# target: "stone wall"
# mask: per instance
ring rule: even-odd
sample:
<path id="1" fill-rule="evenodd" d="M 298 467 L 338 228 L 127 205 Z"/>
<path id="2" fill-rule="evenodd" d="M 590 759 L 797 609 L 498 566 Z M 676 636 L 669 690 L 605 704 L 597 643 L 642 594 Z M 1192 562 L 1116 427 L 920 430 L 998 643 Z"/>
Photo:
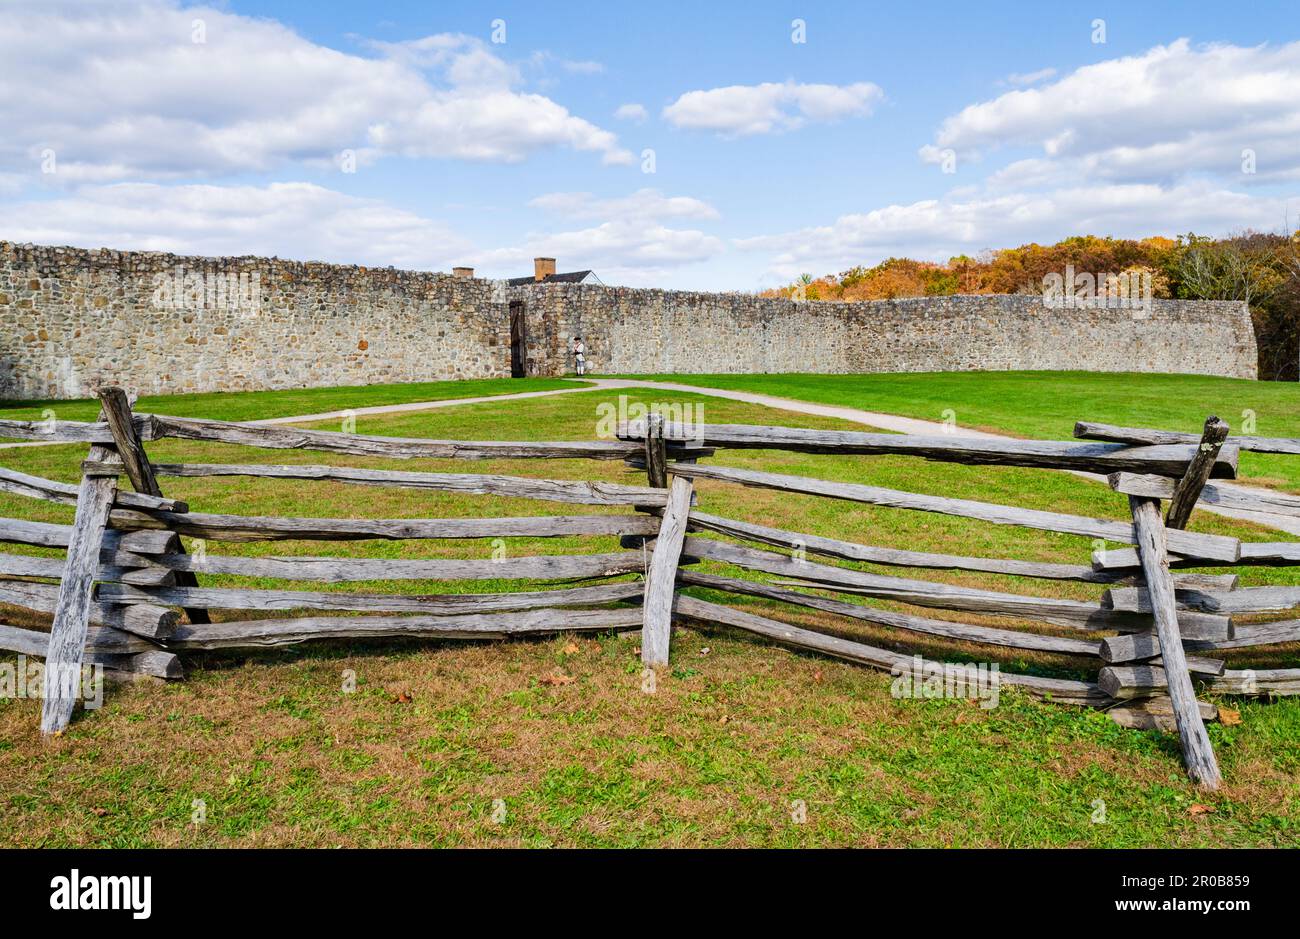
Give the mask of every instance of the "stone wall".
<path id="1" fill-rule="evenodd" d="M 84 396 L 98 383 L 114 383 L 146 393 L 272 389 L 509 376 L 508 308 L 500 284 L 439 274 L 256 258 L 199 258 L 157 253 L 23 246 L 0 242 L 0 398 L 60 398 Z"/>
<path id="2" fill-rule="evenodd" d="M 511 288 L 511 298 L 527 303 L 531 374 L 557 374 L 573 368 L 567 349 L 573 335 L 582 335 L 588 348 L 588 369 L 605 373 L 752 373 L 807 372 L 840 373 L 1031 369 L 1192 373 L 1255 379 L 1257 375 L 1257 350 L 1248 308 L 1241 302 L 1153 300 L 1149 309 L 1052 309 L 1036 296 L 976 295 L 843 303 L 786 301 L 739 294 L 716 294 L 561 284 Z"/>
<path id="3" fill-rule="evenodd" d="M 1024 296 L 962 296 L 854 303 L 798 303 L 739 294 L 716 294 L 564 284 L 507 288 L 504 283 L 439 274 L 254 258 L 199 258 L 153 253 L 0 244 L 0 399 L 85 397 L 99 383 L 115 383 L 146 393 L 272 389 L 508 376 L 510 372 L 510 301 L 524 303 L 529 375 L 556 375 L 571 371 L 570 337 L 585 337 L 591 371 L 608 373 L 771 372 L 857 372 L 1043 369 L 1196 373 L 1255 378 L 1256 340 L 1243 303 L 1155 301 L 1151 311 L 1047 309 L 1040 298 Z"/>

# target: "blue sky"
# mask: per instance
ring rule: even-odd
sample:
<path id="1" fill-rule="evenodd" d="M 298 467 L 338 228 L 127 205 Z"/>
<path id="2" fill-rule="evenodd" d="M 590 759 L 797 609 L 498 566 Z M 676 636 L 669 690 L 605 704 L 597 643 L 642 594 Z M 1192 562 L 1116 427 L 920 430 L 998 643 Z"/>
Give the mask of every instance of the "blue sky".
<path id="1" fill-rule="evenodd" d="M 1300 24 L 1294 3 L 633 3 L 306 2 L 251 0 L 196 4 L 175 0 L 9 0 L 0 21 L 0 109 L 11 132 L 0 143 L 0 239 L 208 254 L 252 254 L 441 270 L 467 263 L 491 278 L 527 273 L 536 254 L 555 255 L 561 269 L 594 268 L 607 283 L 750 291 L 899 254 L 932 259 L 1084 233 L 1130 237 L 1297 227 L 1300 210 Z"/>

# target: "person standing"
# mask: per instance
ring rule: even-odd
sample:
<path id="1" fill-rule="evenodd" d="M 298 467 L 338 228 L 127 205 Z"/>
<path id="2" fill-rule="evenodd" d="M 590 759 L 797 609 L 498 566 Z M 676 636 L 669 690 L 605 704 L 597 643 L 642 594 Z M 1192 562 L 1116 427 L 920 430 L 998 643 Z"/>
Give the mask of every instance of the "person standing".
<path id="1" fill-rule="evenodd" d="M 585 345 L 580 336 L 574 336 L 572 351 L 575 360 L 576 368 L 576 374 L 580 376 L 585 375 Z"/>

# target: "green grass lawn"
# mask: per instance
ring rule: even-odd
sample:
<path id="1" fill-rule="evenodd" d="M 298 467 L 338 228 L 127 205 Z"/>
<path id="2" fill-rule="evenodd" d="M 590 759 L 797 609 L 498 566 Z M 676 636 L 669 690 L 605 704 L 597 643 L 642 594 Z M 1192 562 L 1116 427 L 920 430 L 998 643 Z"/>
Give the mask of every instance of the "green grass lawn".
<path id="1" fill-rule="evenodd" d="M 177 416 L 240 421 L 323 413 L 357 408 L 557 389 L 572 386 L 574 382 L 552 378 L 505 378 L 267 391 L 206 393 L 142 396 L 135 405 L 138 411 Z M 43 411 L 52 410 L 59 421 L 95 421 L 101 405 L 97 399 L 49 401 L 0 399 L 0 419 L 36 420 L 47 416 Z"/>
<path id="2" fill-rule="evenodd" d="M 1214 413 L 1229 422 L 1233 432 L 1275 437 L 1300 437 L 1300 383 L 1264 382 L 1189 375 L 1122 374 L 1020 371 L 838 375 L 787 374 L 765 375 L 681 375 L 629 376 L 758 393 L 942 422 L 951 412 L 959 426 L 1038 439 L 1070 439 L 1077 419 L 1200 433 L 1206 417 Z M 1300 492 L 1300 458 L 1244 452 L 1241 459 L 1241 477 Z M 1253 417 L 1254 430 L 1242 426 Z"/>
<path id="3" fill-rule="evenodd" d="M 40 740 L 37 701 L 0 700 L 0 819 L 6 844 L 150 846 L 517 845 L 1247 846 L 1300 844 L 1300 700 L 1221 700 L 1241 712 L 1241 724 L 1209 727 L 1227 785 L 1208 797 L 1186 783 L 1175 736 L 1121 729 L 1099 713 L 1042 703 L 1008 690 L 993 711 L 959 701 L 894 700 L 889 675 L 784 649 L 727 629 L 676 630 L 672 666 L 653 695 L 642 693 L 636 636 L 604 635 L 502 643 L 415 642 L 315 644 L 258 653 L 185 654 L 187 681 L 110 689 L 104 710 L 80 716 L 62 738 Z M 891 547 L 1083 563 L 1092 547 L 1082 538 L 701 481 L 698 500 L 706 512 Z M 1058 472 L 922 462 L 904 457 L 866 458 L 724 450 L 712 462 L 1114 518 L 1125 517 L 1125 501 L 1104 487 Z M 204 512 L 383 517 L 518 515 L 620 510 L 330 483 L 211 478 L 162 480 L 165 491 Z M 358 419 L 362 433 L 473 439 L 591 439 L 607 391 Z M 620 464 L 580 461 L 397 461 L 161 440 L 148 446 L 156 461 L 314 463 L 636 482 L 645 478 Z M 813 628 L 831 628 L 875 645 L 958 661 L 998 662 L 1003 670 L 1088 679 L 1096 667 L 1078 659 L 932 641 L 777 604 L 698 594 Z M 398 557 L 486 557 L 489 542 L 215 543 L 208 551 L 239 554 Z M 859 426 L 722 400 L 675 394 L 670 400 L 703 405 L 709 421 L 841 428 Z M 936 570 L 914 576 L 1045 596 L 1098 597 L 1099 586 Z M 60 479 L 75 480 L 84 447 L 54 446 L 0 452 L 5 466 Z M 421 593 L 525 589 L 538 584 L 505 580 L 479 583 L 372 582 L 335 589 Z M 507 541 L 512 556 L 618 550 L 612 537 Z M 0 494 L 0 515 L 67 522 L 72 510 Z M 1276 533 L 1197 512 L 1193 529 L 1273 541 Z M 1229 666 L 1295 667 L 1298 648 L 1232 655 Z M 1297 570 L 1244 570 L 1245 584 L 1300 583 Z M 203 583 L 308 588 L 314 584 L 203 576 Z M 868 399 L 838 402 L 930 418 L 928 402 L 907 410 Z M 1042 393 L 1022 405 L 1028 412 L 1070 408 Z M 754 381 L 753 390 L 790 395 L 782 375 Z M 40 617 L 0 608 L 4 620 L 40 628 Z M 926 615 L 1005 625 L 1010 621 L 927 610 Z M 988 384 L 971 375 L 972 409 Z M 356 672 L 358 692 L 343 693 L 342 675 Z M 207 822 L 192 824 L 195 799 L 206 805 Z M 796 799 L 808 806 L 805 824 L 791 819 Z M 1099 799 L 1105 803 L 1105 824 L 1093 823 Z M 493 820 L 495 799 L 504 804 L 505 820 Z"/>

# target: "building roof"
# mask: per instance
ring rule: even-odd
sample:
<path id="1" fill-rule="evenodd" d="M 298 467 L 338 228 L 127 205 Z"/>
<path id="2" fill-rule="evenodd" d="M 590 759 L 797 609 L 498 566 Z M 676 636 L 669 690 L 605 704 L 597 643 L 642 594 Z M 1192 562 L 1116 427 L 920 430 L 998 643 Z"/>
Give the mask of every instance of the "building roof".
<path id="1" fill-rule="evenodd" d="M 512 278 L 507 280 L 508 286 L 524 286 L 532 284 L 569 283 L 604 283 L 590 270 L 552 274 L 547 276 L 540 281 L 536 280 L 534 276 Z"/>

